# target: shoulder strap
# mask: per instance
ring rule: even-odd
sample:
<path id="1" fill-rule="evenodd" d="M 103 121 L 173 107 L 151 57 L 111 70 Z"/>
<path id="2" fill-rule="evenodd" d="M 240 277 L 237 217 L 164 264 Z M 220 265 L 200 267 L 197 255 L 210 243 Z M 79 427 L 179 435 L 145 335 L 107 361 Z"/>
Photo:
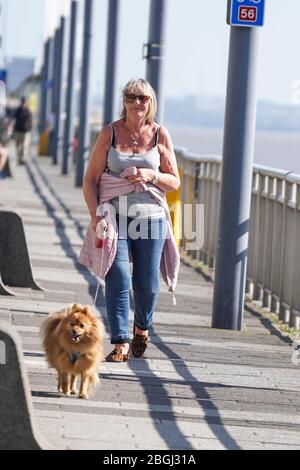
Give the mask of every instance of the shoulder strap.
<path id="1" fill-rule="evenodd" d="M 159 135 L 160 127 L 158 127 L 155 134 L 155 141 L 154 146 L 157 146 L 159 138 Z"/>
<path id="2" fill-rule="evenodd" d="M 116 141 L 115 136 L 115 131 L 113 125 L 111 125 L 112 134 L 111 141 L 111 145 L 114 149 L 115 147 L 115 139 Z"/>

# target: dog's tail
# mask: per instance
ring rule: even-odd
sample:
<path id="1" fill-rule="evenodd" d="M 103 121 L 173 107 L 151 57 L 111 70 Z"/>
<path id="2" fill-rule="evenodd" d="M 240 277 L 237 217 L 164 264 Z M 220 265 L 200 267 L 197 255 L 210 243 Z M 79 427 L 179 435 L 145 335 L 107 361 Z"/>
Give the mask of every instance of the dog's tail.
<path id="1" fill-rule="evenodd" d="M 46 338 L 50 338 L 62 320 L 67 314 L 67 309 L 63 309 L 59 311 L 52 313 L 45 319 L 41 325 L 40 329 L 40 333 L 44 341 L 45 341 Z"/>

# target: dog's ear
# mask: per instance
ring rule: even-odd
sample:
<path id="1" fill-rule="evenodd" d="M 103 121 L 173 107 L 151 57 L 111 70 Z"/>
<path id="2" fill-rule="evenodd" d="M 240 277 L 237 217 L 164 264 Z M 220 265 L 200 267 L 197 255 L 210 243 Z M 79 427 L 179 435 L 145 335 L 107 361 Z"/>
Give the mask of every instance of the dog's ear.
<path id="1" fill-rule="evenodd" d="M 81 310 L 82 306 L 80 304 L 75 303 L 71 304 L 71 307 L 70 305 L 72 313 L 76 312 L 77 311 Z"/>
<path id="2" fill-rule="evenodd" d="M 85 305 L 82 309 L 82 313 L 86 314 L 87 315 L 92 315 L 92 309 L 90 305 Z"/>

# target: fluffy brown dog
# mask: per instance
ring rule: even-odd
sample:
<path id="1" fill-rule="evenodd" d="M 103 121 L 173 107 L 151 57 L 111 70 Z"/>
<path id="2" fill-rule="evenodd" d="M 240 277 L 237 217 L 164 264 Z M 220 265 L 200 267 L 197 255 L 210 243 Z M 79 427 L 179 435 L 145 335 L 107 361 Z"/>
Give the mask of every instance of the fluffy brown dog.
<path id="1" fill-rule="evenodd" d="M 56 369 L 58 373 L 58 390 L 66 395 L 77 394 L 76 386 L 77 376 L 81 375 L 81 382 L 79 394 L 79 398 L 88 398 L 88 394 L 92 386 L 98 382 L 98 378 L 97 373 L 99 364 L 103 357 L 102 349 L 103 339 L 103 327 L 101 323 L 92 313 L 91 307 L 78 304 L 71 304 L 70 306 L 60 311 L 50 314 L 48 318 L 43 322 L 41 329 L 43 340 L 43 345 L 48 363 L 52 367 Z"/>

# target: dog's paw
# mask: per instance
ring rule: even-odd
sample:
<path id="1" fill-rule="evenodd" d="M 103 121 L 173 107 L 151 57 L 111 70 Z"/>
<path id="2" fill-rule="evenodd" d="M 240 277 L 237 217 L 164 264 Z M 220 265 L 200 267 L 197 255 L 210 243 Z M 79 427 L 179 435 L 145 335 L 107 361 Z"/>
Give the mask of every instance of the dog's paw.
<path id="1" fill-rule="evenodd" d="M 76 395 L 77 394 L 77 390 L 75 389 L 73 390 L 71 390 L 71 395 Z"/>
<path id="2" fill-rule="evenodd" d="M 80 393 L 79 396 L 80 399 L 88 399 L 88 395 L 83 393 Z"/>
<path id="3" fill-rule="evenodd" d="M 71 394 L 71 392 L 69 391 L 65 391 L 63 392 L 65 396 L 70 396 Z"/>

